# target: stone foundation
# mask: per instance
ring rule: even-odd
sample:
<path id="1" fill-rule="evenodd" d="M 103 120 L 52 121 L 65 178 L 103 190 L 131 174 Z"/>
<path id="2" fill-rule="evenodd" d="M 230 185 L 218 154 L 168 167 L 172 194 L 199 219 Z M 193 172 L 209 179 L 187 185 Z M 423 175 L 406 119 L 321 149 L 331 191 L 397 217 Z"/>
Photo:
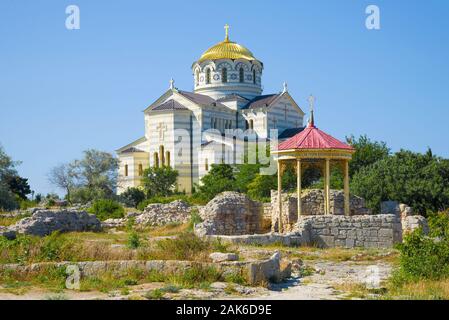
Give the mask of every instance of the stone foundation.
<path id="1" fill-rule="evenodd" d="M 281 257 L 279 253 L 276 253 L 268 259 L 253 261 L 236 261 L 215 263 L 169 260 L 162 260 L 140 261 L 136 260 L 116 261 L 99 261 L 77 262 L 64 262 L 56 263 L 52 262 L 31 264 L 32 265 L 8 264 L 0 265 L 0 272 L 8 270 L 24 273 L 37 273 L 51 267 L 65 268 L 69 266 L 75 266 L 79 269 L 81 277 L 89 277 L 98 276 L 105 272 L 119 273 L 133 269 L 138 269 L 144 272 L 159 272 L 166 275 L 177 273 L 181 273 L 195 266 L 210 267 L 215 267 L 221 274 L 223 278 L 230 274 L 237 274 L 242 276 L 247 280 L 250 285 L 257 285 L 264 282 L 275 281 L 280 281 L 290 276 L 290 264 L 288 261 L 284 270 L 281 266 Z"/>

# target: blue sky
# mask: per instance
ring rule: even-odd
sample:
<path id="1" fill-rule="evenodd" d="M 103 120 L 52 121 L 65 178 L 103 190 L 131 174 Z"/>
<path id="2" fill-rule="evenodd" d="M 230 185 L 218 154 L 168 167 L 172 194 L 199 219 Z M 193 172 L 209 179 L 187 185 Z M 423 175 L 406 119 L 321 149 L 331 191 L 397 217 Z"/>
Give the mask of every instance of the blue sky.
<path id="1" fill-rule="evenodd" d="M 264 64 L 263 86 L 266 94 L 281 91 L 283 81 L 287 81 L 290 93 L 307 112 L 306 99 L 311 92 L 317 97 L 315 119 L 320 128 L 341 139 L 348 135 L 366 134 L 373 139 L 386 141 L 394 151 L 404 148 L 422 152 L 430 146 L 436 154 L 448 157 L 449 79 L 449 2 L 444 0 L 416 1 L 368 1 L 358 0 L 336 1 L 154 1 L 89 1 L 85 0 L 49 1 L 1 0 L 0 5 L 0 143 L 14 159 L 22 161 L 19 171 L 22 176 L 29 178 L 32 189 L 43 193 L 58 191 L 47 182 L 47 174 L 51 167 L 80 157 L 84 149 L 94 148 L 111 152 L 143 135 L 143 109 L 160 96 L 168 87 L 170 77 L 174 78 L 179 89 L 192 90 L 193 82 L 190 66 L 207 48 L 223 39 L 225 22 L 230 25 L 230 39 L 248 47 Z M 79 5 L 81 13 L 81 30 L 65 29 L 65 7 L 71 4 Z M 365 29 L 365 8 L 370 4 L 378 5 L 381 13 L 381 30 Z"/>

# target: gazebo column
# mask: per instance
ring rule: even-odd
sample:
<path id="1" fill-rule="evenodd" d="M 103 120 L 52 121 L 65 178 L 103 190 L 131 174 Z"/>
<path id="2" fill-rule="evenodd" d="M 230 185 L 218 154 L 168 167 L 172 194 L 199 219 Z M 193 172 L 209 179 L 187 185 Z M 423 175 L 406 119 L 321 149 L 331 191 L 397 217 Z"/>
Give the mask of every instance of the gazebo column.
<path id="1" fill-rule="evenodd" d="M 324 184 L 325 202 L 325 213 L 326 215 L 330 214 L 330 160 L 331 159 L 327 158 L 325 160 L 325 180 Z"/>
<path id="2" fill-rule="evenodd" d="M 346 216 L 349 216 L 350 214 L 350 200 L 349 181 L 349 160 L 344 160 L 344 211 Z"/>
<path id="3" fill-rule="evenodd" d="M 302 193 L 301 178 L 301 159 L 297 159 L 297 201 L 298 223 L 300 218 L 300 217 L 302 214 L 301 191 Z"/>
<path id="4" fill-rule="evenodd" d="M 279 215 L 278 220 L 278 228 L 279 233 L 281 233 L 283 228 L 282 221 L 282 193 L 281 195 L 282 189 L 282 181 L 281 164 L 281 160 L 278 160 L 277 164 L 278 180 L 277 178 L 278 186 L 278 211 Z"/>

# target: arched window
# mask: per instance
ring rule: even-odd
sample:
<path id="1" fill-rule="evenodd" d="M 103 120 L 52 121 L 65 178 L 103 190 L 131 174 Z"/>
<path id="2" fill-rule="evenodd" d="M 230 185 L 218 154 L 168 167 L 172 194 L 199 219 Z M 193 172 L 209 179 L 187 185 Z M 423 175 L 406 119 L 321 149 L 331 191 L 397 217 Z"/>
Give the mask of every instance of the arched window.
<path id="1" fill-rule="evenodd" d="M 208 68 L 206 71 L 206 84 L 210 84 L 211 80 L 211 70 Z"/>
<path id="2" fill-rule="evenodd" d="M 244 82 L 244 71 L 243 67 L 240 67 L 239 72 L 239 82 L 242 83 Z"/>
<path id="3" fill-rule="evenodd" d="M 222 81 L 223 83 L 227 83 L 227 68 L 223 68 L 222 71 Z"/>
<path id="4" fill-rule="evenodd" d="M 254 68 L 253 73 L 253 83 L 256 84 L 256 71 Z"/>
<path id="5" fill-rule="evenodd" d="M 205 162 L 205 171 L 209 171 L 208 159 L 206 157 Z"/>
<path id="6" fill-rule="evenodd" d="M 195 81 L 196 79 L 196 84 L 198 87 L 199 83 L 199 71 L 197 68 L 196 72 Z"/>
<path id="7" fill-rule="evenodd" d="M 159 157 L 157 152 L 155 152 L 154 155 L 154 167 L 158 168 L 159 166 Z"/>
<path id="8" fill-rule="evenodd" d="M 171 166 L 170 155 L 170 151 L 166 151 L 166 163 L 169 168 Z"/>
<path id="9" fill-rule="evenodd" d="M 138 174 L 139 176 L 143 176 L 143 166 L 144 165 L 140 164 L 138 166 Z"/>
<path id="10" fill-rule="evenodd" d="M 162 166 L 166 165 L 165 164 L 164 148 L 164 147 L 162 144 L 159 148 L 160 159 L 161 165 Z"/>
<path id="11" fill-rule="evenodd" d="M 127 163 L 124 167 L 125 175 L 127 177 L 129 173 L 128 170 L 128 166 Z"/>
<path id="12" fill-rule="evenodd" d="M 254 120 L 250 120 L 250 129 L 254 129 Z"/>

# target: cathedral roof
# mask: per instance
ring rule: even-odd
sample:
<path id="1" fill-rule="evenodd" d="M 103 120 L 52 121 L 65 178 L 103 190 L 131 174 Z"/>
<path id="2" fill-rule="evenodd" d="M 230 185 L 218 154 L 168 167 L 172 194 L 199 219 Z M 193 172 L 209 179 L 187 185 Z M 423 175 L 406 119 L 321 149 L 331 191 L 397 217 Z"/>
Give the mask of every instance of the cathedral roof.
<path id="1" fill-rule="evenodd" d="M 251 61 L 257 60 L 252 53 L 252 52 L 245 47 L 235 42 L 230 41 L 228 31 L 229 27 L 227 24 L 225 27 L 226 31 L 225 40 L 211 47 L 203 53 L 198 62 L 201 62 L 206 60 L 229 59 L 234 60 L 239 59 L 243 59 Z"/>
<path id="2" fill-rule="evenodd" d="M 291 138 L 283 142 L 278 145 L 278 150 L 307 149 L 332 149 L 349 150 L 353 150 L 353 148 L 347 144 L 342 142 L 319 129 L 311 122 L 305 129 Z"/>
<path id="3" fill-rule="evenodd" d="M 248 104 L 242 109 L 248 109 L 262 107 L 268 106 L 281 94 L 270 94 L 268 95 L 263 95 L 255 97 L 255 98 L 248 102 Z"/>
<path id="4" fill-rule="evenodd" d="M 178 93 L 182 95 L 188 99 L 200 105 L 211 105 L 215 103 L 216 104 L 220 106 L 226 107 L 226 106 L 209 96 L 196 93 L 195 93 L 184 91 L 179 90 Z"/>
<path id="5" fill-rule="evenodd" d="M 120 152 L 121 153 L 131 153 L 144 152 L 146 152 L 142 150 L 135 147 L 131 147 L 127 149 Z"/>
<path id="6" fill-rule="evenodd" d="M 157 106 L 152 109 L 154 111 L 177 110 L 187 110 L 189 109 L 180 103 L 172 99 L 169 100 Z"/>
<path id="7" fill-rule="evenodd" d="M 237 100 L 245 102 L 249 101 L 248 99 L 240 95 L 234 93 L 229 95 L 228 95 L 224 97 L 220 98 L 215 101 L 220 102 L 232 101 Z"/>

